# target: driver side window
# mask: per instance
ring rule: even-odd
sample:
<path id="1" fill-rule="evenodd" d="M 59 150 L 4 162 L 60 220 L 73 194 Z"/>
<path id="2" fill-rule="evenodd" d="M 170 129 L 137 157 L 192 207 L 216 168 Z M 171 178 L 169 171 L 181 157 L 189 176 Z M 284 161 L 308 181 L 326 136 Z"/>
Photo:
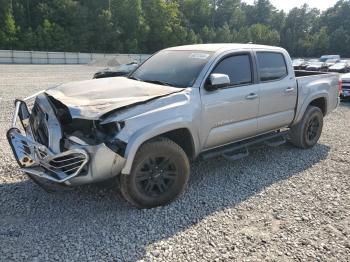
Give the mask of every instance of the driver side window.
<path id="1" fill-rule="evenodd" d="M 232 86 L 251 84 L 253 79 L 252 76 L 251 63 L 250 56 L 247 54 L 239 54 L 241 55 L 236 55 L 225 58 L 217 64 L 212 73 L 215 73 L 224 74 L 228 75 L 230 79 L 231 85 Z"/>

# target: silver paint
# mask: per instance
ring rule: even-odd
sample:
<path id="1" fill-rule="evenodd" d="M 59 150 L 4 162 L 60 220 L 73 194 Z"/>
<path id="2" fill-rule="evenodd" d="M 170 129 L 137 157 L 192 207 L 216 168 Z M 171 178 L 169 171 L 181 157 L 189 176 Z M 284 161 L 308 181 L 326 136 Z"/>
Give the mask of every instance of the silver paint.
<path id="1" fill-rule="evenodd" d="M 326 114 L 335 109 L 339 103 L 338 96 L 338 84 L 339 76 L 335 74 L 329 74 L 301 77 L 295 78 L 291 60 L 287 51 L 281 48 L 267 46 L 234 44 L 212 44 L 175 47 L 168 50 L 212 51 L 214 54 L 205 66 L 193 86 L 183 89 L 168 87 L 123 78 L 111 78 L 71 83 L 47 90 L 47 94 L 59 100 L 68 107 L 73 118 L 81 118 L 93 120 L 101 119 L 101 124 L 115 122 L 124 126 L 114 138 L 126 143 L 125 154 L 121 156 L 112 151 L 103 144 L 92 146 L 71 137 L 71 149 L 82 149 L 87 151 L 90 157 L 88 174 L 84 176 L 77 176 L 66 183 L 76 185 L 98 181 L 115 176 L 119 173 L 129 174 L 137 151 L 144 142 L 152 138 L 177 129 L 187 129 L 192 137 L 195 157 L 204 151 L 229 143 L 238 141 L 271 131 L 293 126 L 300 121 L 307 107 L 314 99 L 322 97 L 326 99 Z M 253 84 L 224 88 L 213 91 L 207 91 L 204 87 L 204 83 L 217 63 L 225 56 L 244 52 L 249 54 L 255 59 L 256 51 L 270 51 L 282 53 L 286 60 L 288 71 L 288 75 L 276 81 L 261 83 L 255 73 Z M 58 135 L 60 130 L 53 119 L 50 125 L 50 145 L 52 151 L 57 153 L 57 141 L 62 138 Z M 55 119 L 43 98 L 41 104 L 49 118 Z"/>

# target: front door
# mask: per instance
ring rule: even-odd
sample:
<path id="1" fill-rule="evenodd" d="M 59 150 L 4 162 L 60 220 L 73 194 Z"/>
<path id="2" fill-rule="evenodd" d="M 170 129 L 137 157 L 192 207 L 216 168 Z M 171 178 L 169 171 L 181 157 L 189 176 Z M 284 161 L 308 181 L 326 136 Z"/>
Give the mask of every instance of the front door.
<path id="1" fill-rule="evenodd" d="M 231 84 L 227 87 L 212 91 L 208 91 L 203 88 L 201 89 L 202 97 L 202 124 L 201 129 L 202 137 L 207 137 L 203 143 L 204 149 L 208 149 L 256 135 L 257 131 L 257 119 L 259 108 L 259 98 L 260 94 L 259 85 L 254 84 L 253 67 L 251 52 L 246 53 L 232 54 L 221 59 L 214 68 L 211 73 L 216 73 L 225 74 L 229 76 Z"/>

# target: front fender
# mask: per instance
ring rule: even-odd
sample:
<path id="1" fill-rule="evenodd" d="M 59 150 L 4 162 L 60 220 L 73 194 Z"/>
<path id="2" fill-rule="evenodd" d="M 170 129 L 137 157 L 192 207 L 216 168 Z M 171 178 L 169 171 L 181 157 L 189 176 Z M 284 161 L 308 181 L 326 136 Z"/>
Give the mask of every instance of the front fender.
<path id="1" fill-rule="evenodd" d="M 133 134 L 130 138 L 127 145 L 125 152 L 125 156 L 126 160 L 125 165 L 121 172 L 124 174 L 130 174 L 132 166 L 136 153 L 141 145 L 145 142 L 153 138 L 165 133 L 178 129 L 184 128 L 189 130 L 192 136 L 193 141 L 194 145 L 195 154 L 198 154 L 199 147 L 199 143 L 198 136 L 193 134 L 197 133 L 193 129 L 193 123 L 191 120 L 185 119 L 183 117 L 179 117 L 156 123 L 153 123 L 140 129 Z"/>

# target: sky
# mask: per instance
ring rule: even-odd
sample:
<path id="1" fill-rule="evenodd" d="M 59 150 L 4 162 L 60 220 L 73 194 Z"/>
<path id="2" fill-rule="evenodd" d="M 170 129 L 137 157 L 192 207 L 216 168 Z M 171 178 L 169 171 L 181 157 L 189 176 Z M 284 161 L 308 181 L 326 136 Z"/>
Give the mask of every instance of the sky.
<path id="1" fill-rule="evenodd" d="M 271 3 L 278 9 L 282 9 L 287 12 L 291 9 L 295 7 L 300 7 L 305 3 L 306 3 L 311 7 L 315 7 L 323 11 L 330 7 L 334 6 L 334 4 L 338 1 L 336 0 L 307 0 L 309 1 L 301 0 L 270 0 Z M 253 4 L 254 0 L 242 0 L 245 2 L 249 4 Z"/>

